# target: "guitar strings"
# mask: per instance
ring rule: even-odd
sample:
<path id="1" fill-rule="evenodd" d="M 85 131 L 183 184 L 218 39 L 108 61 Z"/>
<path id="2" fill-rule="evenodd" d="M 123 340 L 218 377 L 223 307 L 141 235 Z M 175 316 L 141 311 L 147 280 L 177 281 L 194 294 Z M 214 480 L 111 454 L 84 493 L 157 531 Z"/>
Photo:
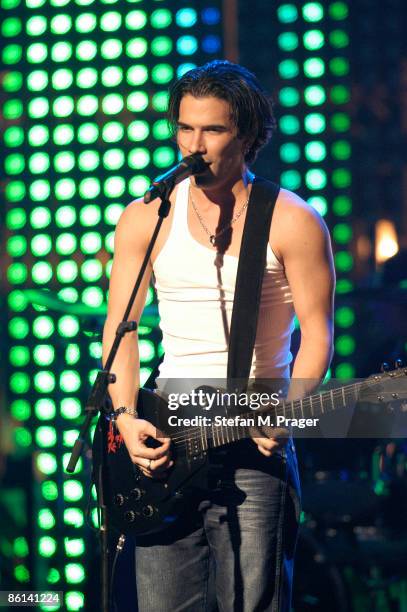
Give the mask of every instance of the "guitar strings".
<path id="1" fill-rule="evenodd" d="M 380 381 L 373 379 L 368 379 L 357 383 L 353 383 L 342 387 L 338 389 L 333 389 L 329 391 L 325 391 L 318 395 L 309 396 L 302 399 L 294 400 L 287 403 L 291 407 L 294 415 L 296 409 L 303 410 L 302 404 L 306 401 L 312 406 L 312 399 L 321 399 L 322 395 L 330 396 L 334 399 L 336 399 L 343 395 L 346 390 L 353 389 L 353 391 L 359 391 L 364 386 L 368 387 L 378 384 Z M 192 442 L 204 438 L 202 427 L 196 427 L 180 430 L 171 438 L 171 439 L 174 444 L 178 446 L 182 445 L 188 441 Z M 277 405 L 275 415 L 279 416 L 279 407 Z M 286 404 L 283 400 L 283 404 L 280 410 L 284 410 Z M 214 433 L 213 425 L 211 427 Z M 298 404 L 297 408 L 294 404 Z"/>

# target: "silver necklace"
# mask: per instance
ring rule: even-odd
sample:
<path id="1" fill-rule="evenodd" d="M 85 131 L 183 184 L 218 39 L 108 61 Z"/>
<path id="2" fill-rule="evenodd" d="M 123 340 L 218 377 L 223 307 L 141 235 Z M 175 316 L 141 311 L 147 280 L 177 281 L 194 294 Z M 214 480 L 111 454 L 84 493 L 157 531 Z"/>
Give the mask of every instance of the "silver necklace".
<path id="1" fill-rule="evenodd" d="M 229 229 L 239 218 L 247 207 L 249 202 L 250 194 L 248 195 L 247 199 L 237 214 L 233 217 L 231 221 L 226 224 L 223 228 L 214 234 L 211 233 L 209 229 L 206 225 L 192 197 L 191 189 L 189 190 L 189 194 L 192 206 L 201 225 L 206 234 L 209 236 L 209 240 L 212 245 L 215 246 L 217 239 Z"/>

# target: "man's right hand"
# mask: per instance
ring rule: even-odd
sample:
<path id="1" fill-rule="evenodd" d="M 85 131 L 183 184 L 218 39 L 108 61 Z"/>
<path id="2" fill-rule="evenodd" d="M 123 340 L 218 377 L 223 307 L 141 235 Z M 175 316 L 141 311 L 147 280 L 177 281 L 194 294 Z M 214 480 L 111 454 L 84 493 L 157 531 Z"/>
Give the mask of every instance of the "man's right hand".
<path id="1" fill-rule="evenodd" d="M 156 478 L 162 478 L 166 476 L 166 470 L 170 468 L 173 464 L 170 452 L 170 438 L 166 438 L 149 422 L 145 420 L 136 418 L 129 414 L 123 413 L 117 418 L 117 426 L 123 438 L 130 456 L 131 461 L 138 466 L 145 476 Z M 146 445 L 147 438 L 152 438 L 158 441 L 161 445 L 156 448 L 151 448 Z"/>

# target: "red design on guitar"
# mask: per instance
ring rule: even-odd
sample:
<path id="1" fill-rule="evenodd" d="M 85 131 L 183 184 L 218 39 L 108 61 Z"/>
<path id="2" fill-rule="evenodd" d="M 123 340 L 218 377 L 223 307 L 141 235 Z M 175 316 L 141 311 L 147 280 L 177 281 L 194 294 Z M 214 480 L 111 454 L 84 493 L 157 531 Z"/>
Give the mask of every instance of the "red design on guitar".
<path id="1" fill-rule="evenodd" d="M 110 420 L 109 425 L 109 429 L 107 433 L 107 453 L 116 453 L 118 449 L 123 443 L 123 436 L 119 433 L 114 433 L 118 431 L 113 425 L 112 420 Z"/>

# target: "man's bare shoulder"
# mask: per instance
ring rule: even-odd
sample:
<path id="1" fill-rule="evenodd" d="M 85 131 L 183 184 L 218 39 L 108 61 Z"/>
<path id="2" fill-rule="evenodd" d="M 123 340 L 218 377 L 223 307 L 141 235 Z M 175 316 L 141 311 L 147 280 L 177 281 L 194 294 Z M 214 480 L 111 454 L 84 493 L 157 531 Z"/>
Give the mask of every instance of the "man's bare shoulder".
<path id="1" fill-rule="evenodd" d="M 270 242 L 279 255 L 283 259 L 287 252 L 296 248 L 296 245 L 313 242 L 323 243 L 329 239 L 329 233 L 325 223 L 317 211 L 299 196 L 293 192 L 282 188 L 279 193 L 276 204 L 270 232 Z"/>
<path id="2" fill-rule="evenodd" d="M 123 240 L 129 243 L 140 242 L 144 244 L 147 240 L 154 227 L 158 217 L 158 210 L 161 202 L 157 199 L 145 206 L 142 197 L 131 202 L 126 206 L 121 215 L 116 228 L 116 240 Z"/>

